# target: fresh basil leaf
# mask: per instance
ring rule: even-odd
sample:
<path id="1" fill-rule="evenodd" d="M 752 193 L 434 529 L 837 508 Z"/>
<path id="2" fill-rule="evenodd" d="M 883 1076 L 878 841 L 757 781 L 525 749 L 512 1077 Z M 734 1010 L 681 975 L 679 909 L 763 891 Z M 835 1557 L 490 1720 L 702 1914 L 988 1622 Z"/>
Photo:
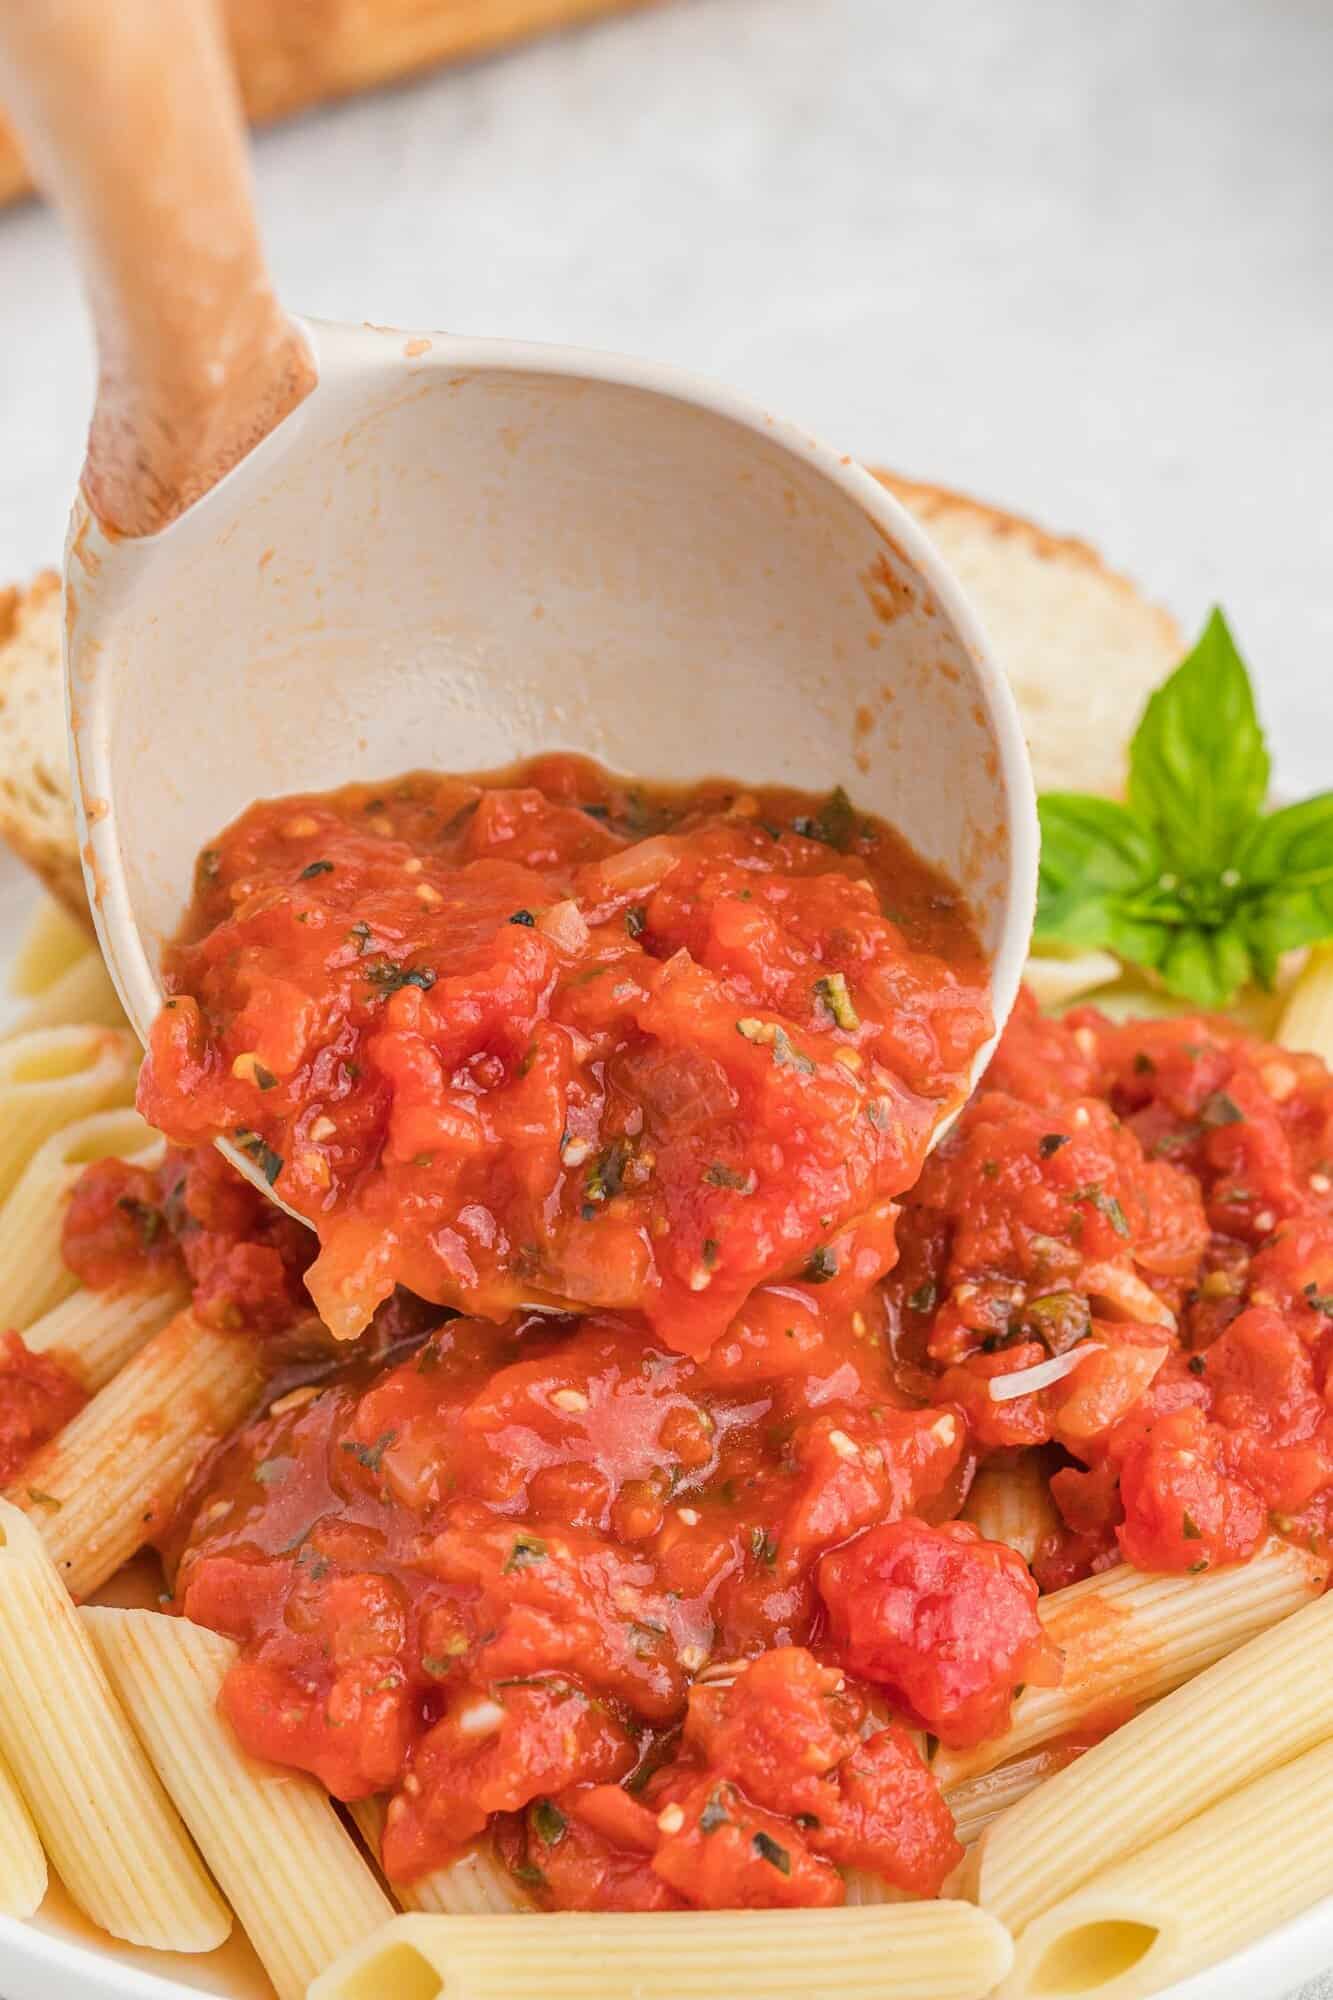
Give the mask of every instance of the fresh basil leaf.
<path id="1" fill-rule="evenodd" d="M 1274 812 L 1258 825 L 1237 853 L 1234 867 L 1242 885 L 1245 930 L 1265 984 L 1271 984 L 1281 952 L 1333 937 L 1333 791 Z"/>
<path id="2" fill-rule="evenodd" d="M 1182 926 L 1168 931 L 1164 950 L 1152 966 L 1169 991 L 1210 1011 L 1227 1007 L 1254 973 L 1251 954 L 1244 936 L 1234 929 Z"/>
<path id="3" fill-rule="evenodd" d="M 1234 865 L 1239 846 L 1262 810 L 1269 781 L 1270 761 L 1256 711 L 1250 678 L 1220 610 L 1214 610 L 1196 646 L 1147 704 L 1131 745 L 1127 799 L 1133 818 L 1156 839 L 1170 871 L 1182 876 L 1206 876 Z"/>
<path id="4" fill-rule="evenodd" d="M 1078 793 L 1044 793 L 1039 801 L 1042 839 L 1035 937 L 1081 949 L 1115 948 L 1116 905 L 1139 891 L 1147 891 L 1162 872 L 1157 841 L 1136 822 L 1127 809 L 1114 801 Z"/>

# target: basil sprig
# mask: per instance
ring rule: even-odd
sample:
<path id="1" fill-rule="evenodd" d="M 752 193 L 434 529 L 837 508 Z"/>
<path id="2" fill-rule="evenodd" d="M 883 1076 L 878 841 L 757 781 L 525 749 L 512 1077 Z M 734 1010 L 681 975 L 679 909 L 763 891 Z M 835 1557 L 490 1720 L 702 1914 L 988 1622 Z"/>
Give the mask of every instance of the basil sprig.
<path id="1" fill-rule="evenodd" d="M 1271 813 L 1263 812 L 1271 765 L 1248 674 L 1221 611 L 1214 610 L 1196 646 L 1150 699 L 1131 743 L 1126 803 L 1080 793 L 1050 792 L 1040 798 L 1042 846 L 1035 941 L 1080 950 L 1107 949 L 1124 961 L 1154 972 L 1169 991 L 1206 1008 L 1225 1007 L 1249 980 L 1271 987 L 1283 951 L 1333 938 L 1333 791 Z"/>

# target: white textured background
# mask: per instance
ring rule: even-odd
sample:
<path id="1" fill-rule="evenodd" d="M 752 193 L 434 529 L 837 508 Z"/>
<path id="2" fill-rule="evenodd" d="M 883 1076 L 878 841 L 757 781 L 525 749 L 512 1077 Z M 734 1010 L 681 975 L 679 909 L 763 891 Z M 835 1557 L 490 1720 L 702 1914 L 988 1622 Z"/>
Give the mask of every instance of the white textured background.
<path id="1" fill-rule="evenodd" d="M 283 296 L 313 314 L 613 346 L 660 356 L 721 376 L 858 455 L 973 491 L 1088 537 L 1193 625 L 1214 598 L 1225 602 L 1259 679 L 1284 791 L 1302 793 L 1333 779 L 1333 0 L 928 0 L 677 0 L 677 4 L 315 116 L 260 140 L 257 163 L 265 224 Z M 0 582 L 57 557 L 90 397 L 91 357 L 71 272 L 51 217 L 31 206 L 0 220 Z"/>

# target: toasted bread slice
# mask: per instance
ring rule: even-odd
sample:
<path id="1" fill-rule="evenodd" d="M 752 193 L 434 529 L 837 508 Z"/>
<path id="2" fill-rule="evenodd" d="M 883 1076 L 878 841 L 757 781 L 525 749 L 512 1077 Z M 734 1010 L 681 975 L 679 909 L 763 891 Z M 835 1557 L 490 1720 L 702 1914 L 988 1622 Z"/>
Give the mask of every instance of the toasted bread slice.
<path id="1" fill-rule="evenodd" d="M 1090 546 L 1076 539 L 1053 536 L 1031 522 L 947 490 L 882 472 L 877 475 L 921 522 L 974 607 L 1015 692 L 1027 733 L 1038 788 L 1118 793 L 1124 788 L 1126 747 L 1148 696 L 1178 663 L 1184 649 L 1179 628 L 1170 614 L 1148 602 L 1133 583 L 1109 570 Z"/>
<path id="2" fill-rule="evenodd" d="M 1148 694 L 1174 665 L 1181 651 L 1180 635 L 1170 615 L 1148 604 L 1129 581 L 1108 571 L 1085 543 L 1051 536 L 1032 523 L 952 493 L 882 473 L 878 475 L 920 519 L 975 605 L 1016 693 L 1028 732 L 1039 787 L 1116 792 L 1123 784 L 1124 748 Z M 60 666 L 59 579 L 45 572 L 24 592 L 0 592 L 0 834 L 67 906 L 87 919 L 68 773 Z"/>
<path id="3" fill-rule="evenodd" d="M 61 590 L 58 576 L 49 570 L 36 577 L 26 590 L 0 590 L 0 836 L 37 874 L 59 901 L 91 928 L 84 889 L 70 783 L 61 666 Z"/>

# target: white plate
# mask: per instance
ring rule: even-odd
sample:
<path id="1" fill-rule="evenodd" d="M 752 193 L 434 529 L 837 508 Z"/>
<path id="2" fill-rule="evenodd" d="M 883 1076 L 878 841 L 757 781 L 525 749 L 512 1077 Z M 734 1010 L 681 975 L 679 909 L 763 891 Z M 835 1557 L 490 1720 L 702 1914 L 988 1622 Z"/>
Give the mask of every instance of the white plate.
<path id="1" fill-rule="evenodd" d="M 221 1950 L 200 1956 L 148 1952 L 114 1942 L 88 1924 L 55 1885 L 35 1918 L 27 1923 L 0 1916 L 0 2000 L 66 2000 L 189 2000 L 200 1992 L 234 2000 L 272 2000 L 272 1991 L 245 1939 L 237 1932 Z M 1301 1984 L 1333 1966 L 1333 1901 L 1331 1897 L 1228 1961 L 1164 1992 L 1159 2000 L 1284 2000 Z M 11 947 L 35 898 L 27 877 L 9 855 L 0 849 L 0 983 Z"/>

